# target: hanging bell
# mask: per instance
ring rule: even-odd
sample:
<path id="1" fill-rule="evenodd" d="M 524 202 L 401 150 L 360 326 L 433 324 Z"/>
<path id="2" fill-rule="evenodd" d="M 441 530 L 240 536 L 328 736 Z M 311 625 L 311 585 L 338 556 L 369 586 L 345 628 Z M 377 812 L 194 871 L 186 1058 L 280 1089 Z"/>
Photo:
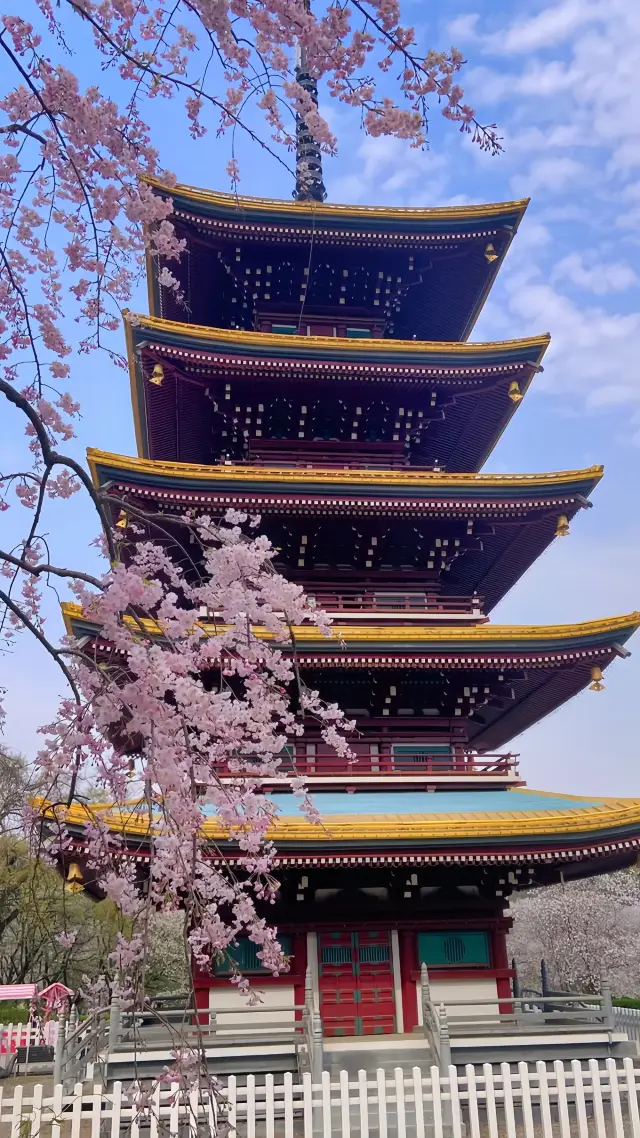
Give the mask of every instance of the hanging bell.
<path id="1" fill-rule="evenodd" d="M 72 893 L 77 893 L 83 891 L 84 887 L 82 870 L 77 862 L 70 862 L 65 881 L 65 891 Z"/>
<path id="2" fill-rule="evenodd" d="M 557 520 L 557 524 L 555 534 L 556 537 L 564 537 L 569 535 L 570 531 L 568 519 L 565 515 L 560 515 Z"/>
<path id="3" fill-rule="evenodd" d="M 149 382 L 157 386 L 161 386 L 164 379 L 164 371 L 163 366 L 159 363 L 155 363 L 151 376 L 149 378 Z"/>
<path id="4" fill-rule="evenodd" d="M 510 400 L 516 404 L 522 401 L 523 397 L 518 382 L 514 379 L 510 384 L 508 393 Z"/>
<path id="5" fill-rule="evenodd" d="M 498 255 L 493 244 L 489 243 L 486 247 L 484 253 L 485 258 L 488 263 L 492 263 L 498 259 Z"/>
<path id="6" fill-rule="evenodd" d="M 127 511 L 121 510 L 119 514 L 118 518 L 115 524 L 116 528 L 126 529 L 129 521 Z"/>
<path id="7" fill-rule="evenodd" d="M 605 685 L 601 682 L 603 677 L 602 669 L 598 666 L 592 666 L 591 671 L 591 683 L 589 686 L 589 690 L 598 692 L 605 689 Z"/>

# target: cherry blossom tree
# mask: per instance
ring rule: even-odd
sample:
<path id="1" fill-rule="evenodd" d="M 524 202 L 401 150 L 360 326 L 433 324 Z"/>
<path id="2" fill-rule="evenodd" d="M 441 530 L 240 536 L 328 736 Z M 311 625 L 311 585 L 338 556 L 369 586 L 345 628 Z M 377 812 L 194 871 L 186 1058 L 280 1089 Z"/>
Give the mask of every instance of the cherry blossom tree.
<path id="1" fill-rule="evenodd" d="M 306 0 L 180 0 L 152 5 L 136 0 L 25 0 L 1 20 L 2 88 L 0 102 L 0 390 L 14 439 L 25 429 L 24 462 L 0 473 L 0 510 L 27 510 L 24 530 L 13 546 L 1 549 L 0 633 L 6 652 L 20 632 L 34 637 L 61 672 L 66 688 L 56 720 L 45 727 L 39 768 L 48 781 L 50 834 L 38 853 L 56 861 L 67 851 L 66 812 L 74 801 L 86 804 L 87 858 L 104 892 L 134 926 L 133 936 L 121 938 L 112 962 L 126 997 L 143 999 L 150 911 L 183 911 L 185 954 L 205 968 L 242 933 L 258 944 L 262 965 L 276 972 L 286 967 L 275 931 L 261 913 L 277 891 L 269 832 L 276 809 L 262 786 L 277 773 L 286 739 L 302 732 L 304 718 L 316 717 L 326 741 L 347 757 L 349 723 L 303 683 L 295 662 L 295 626 L 311 621 L 330 637 L 328 620 L 272 569 L 274 550 L 248 517 L 185 516 L 178 539 L 160 515 L 147 516 L 124 503 L 125 527 L 113 530 L 109 501 L 66 447 L 79 415 L 78 373 L 89 353 L 101 348 L 122 364 L 112 339 L 148 256 L 156 260 L 163 284 L 177 288 L 171 271 L 183 249 L 172 223 L 172 201 L 156 188 L 175 181 L 164 168 L 148 122 L 152 100 L 180 99 L 186 129 L 195 140 L 212 131 L 228 149 L 230 182 L 238 183 L 237 139 L 244 135 L 263 155 L 288 167 L 301 121 L 323 151 L 333 153 L 337 143 L 317 106 L 313 84 L 323 83 L 330 97 L 356 110 L 366 133 L 402 137 L 412 147 L 426 144 L 429 97 L 461 131 L 492 153 L 501 147 L 494 128 L 480 125 L 456 81 L 464 60 L 458 52 L 420 51 L 412 28 L 403 25 L 397 0 L 358 0 L 309 6 Z M 52 555 L 44 519 L 50 501 L 83 494 L 91 501 L 107 570 L 95 576 Z M 137 793 L 149 823 L 152 849 L 149 887 L 142 897 L 124 852 L 86 798 L 90 785 L 121 805 Z M 42 613 L 43 589 L 69 586 L 101 633 L 98 642 L 50 639 Z M 203 820 L 213 814 L 244 858 L 242 872 L 212 866 L 202 839 Z M 73 52 L 108 80 L 83 87 Z M 308 817 L 317 820 L 301 779 L 290 783 Z M 75 929 L 62 931 L 61 948 L 72 947 Z"/>

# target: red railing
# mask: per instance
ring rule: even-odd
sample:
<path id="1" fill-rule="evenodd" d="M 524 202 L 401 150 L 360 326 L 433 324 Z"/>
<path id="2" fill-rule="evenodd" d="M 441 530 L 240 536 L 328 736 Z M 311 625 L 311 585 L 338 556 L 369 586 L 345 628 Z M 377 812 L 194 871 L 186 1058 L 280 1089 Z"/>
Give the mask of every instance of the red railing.
<path id="1" fill-rule="evenodd" d="M 298 741 L 288 745 L 288 754 L 283 755 L 279 770 L 284 774 L 296 773 L 304 777 L 321 776 L 332 776 L 349 782 L 372 776 L 403 776 L 416 775 L 431 776 L 498 777 L 507 778 L 518 776 L 518 756 L 512 753 L 480 754 L 456 747 L 451 752 L 430 751 L 419 745 L 360 742 L 350 743 L 354 758 L 350 761 L 338 756 L 333 749 L 323 743 L 308 743 Z"/>
<path id="2" fill-rule="evenodd" d="M 404 612 L 483 616 L 484 598 L 477 596 L 452 596 L 426 591 L 376 590 L 370 587 L 363 588 L 356 586 L 341 585 L 339 589 L 333 590 L 324 586 L 316 588 L 310 582 L 306 587 L 307 594 L 314 599 L 317 607 L 329 611 L 352 612 Z"/>
<path id="3" fill-rule="evenodd" d="M 371 442 L 352 442 L 344 440 L 297 440 L 249 439 L 248 461 L 253 464 L 275 464 L 294 467 L 367 468 L 383 468 L 390 469 L 403 468 L 409 465 L 409 458 L 403 443 Z"/>

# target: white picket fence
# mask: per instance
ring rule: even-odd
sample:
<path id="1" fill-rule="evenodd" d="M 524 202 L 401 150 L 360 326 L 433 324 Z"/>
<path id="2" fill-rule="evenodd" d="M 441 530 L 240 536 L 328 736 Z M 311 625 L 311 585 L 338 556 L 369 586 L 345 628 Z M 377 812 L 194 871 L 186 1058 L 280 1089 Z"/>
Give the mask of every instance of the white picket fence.
<path id="1" fill-rule="evenodd" d="M 44 1097 L 41 1084 L 27 1089 L 17 1085 L 10 1094 L 0 1090 L 0 1138 L 172 1138 L 313 1138 L 537 1138 L 640 1138 L 640 1070 L 631 1059 L 604 1062 L 537 1064 L 535 1068 L 485 1065 L 481 1070 L 468 1066 L 461 1075 L 452 1066 L 445 1077 L 437 1069 L 367 1073 L 351 1078 L 343 1070 L 337 1079 L 325 1073 L 318 1084 L 307 1073 L 299 1083 L 288 1073 L 279 1081 L 269 1074 L 259 1083 L 253 1075 L 242 1081 L 232 1076 L 214 1097 L 210 1092 L 180 1092 L 178 1085 L 156 1086 L 152 1093 L 118 1083 L 107 1093 L 97 1084 L 88 1095 L 78 1083 L 73 1094 L 64 1095 L 60 1084 L 51 1097 Z"/>

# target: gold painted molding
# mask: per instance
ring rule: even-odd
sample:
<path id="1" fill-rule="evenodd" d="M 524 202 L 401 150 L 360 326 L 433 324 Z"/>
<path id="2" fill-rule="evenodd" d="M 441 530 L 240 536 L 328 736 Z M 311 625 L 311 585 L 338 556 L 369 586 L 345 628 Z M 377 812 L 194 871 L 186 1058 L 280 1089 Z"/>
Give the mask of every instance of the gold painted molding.
<path id="1" fill-rule="evenodd" d="M 381 643 L 388 641 L 409 644 L 432 644 L 458 642 L 473 644 L 489 643 L 502 640 L 508 645 L 511 641 L 559 640 L 598 635 L 640 627 L 640 610 L 628 614 L 579 623 L 558 625 L 499 625 L 483 624 L 464 628 L 431 626 L 420 627 L 404 626 L 343 626 L 335 622 L 331 640 L 338 639 L 342 641 Z M 292 632 L 301 645 L 309 642 L 319 646 L 328 640 L 314 625 L 293 626 Z M 74 602 L 63 602 L 60 606 L 68 633 L 73 621 L 84 621 L 91 625 L 91 616 L 84 617 L 82 607 Z M 161 635 L 160 625 L 149 617 L 136 620 L 125 617 L 131 624 L 142 628 L 150 635 Z M 272 634 L 256 627 L 254 631 L 257 638 L 269 641 L 273 638 Z M 195 621 L 193 627 L 207 633 L 213 626 L 204 621 Z M 218 625 L 214 636 L 226 631 L 226 626 Z"/>
<path id="2" fill-rule="evenodd" d="M 511 837 L 572 834 L 586 832 L 597 833 L 610 828 L 640 826 L 640 799 L 603 798 L 591 800 L 587 808 L 572 807 L 575 796 L 552 795 L 551 798 L 567 798 L 567 807 L 548 810 L 450 813 L 432 814 L 396 814 L 389 812 L 371 815 L 326 815 L 318 827 L 303 816 L 278 818 L 268 832 L 269 837 L 279 841 L 321 842 L 329 847 L 333 841 L 388 840 L 490 839 Z M 111 804 L 82 806 L 75 804 L 62 810 L 65 821 L 81 825 L 99 814 L 112 831 L 145 837 L 156 828 L 135 809 L 137 802 L 116 807 Z M 204 822 L 201 833 L 205 837 L 220 838 L 233 836 L 219 821 L 212 819 Z M 33 803 L 46 818 L 49 806 L 43 799 Z M 60 808 L 56 808 L 56 817 L 60 817 Z"/>
<path id="3" fill-rule="evenodd" d="M 358 219 L 375 218 L 394 220 L 470 220 L 496 216 L 506 212 L 518 211 L 523 215 L 531 199 L 527 198 L 501 203 L 493 203 L 474 205 L 434 207 L 395 207 L 359 206 L 343 204 L 298 202 L 244 195 L 204 189 L 178 183 L 171 187 L 157 179 L 146 178 L 147 183 L 160 192 L 172 197 L 178 196 L 192 201 L 194 205 L 203 204 L 234 208 L 238 211 L 252 212 L 267 209 L 275 213 L 300 214 L 301 219 L 307 215 L 322 218 Z"/>
<path id="4" fill-rule="evenodd" d="M 177 322 L 143 314 L 128 313 L 124 319 L 129 328 L 140 326 L 153 330 L 174 333 L 180 336 L 216 341 L 231 345 L 245 344 L 263 348 L 265 355 L 270 347 L 302 347 L 322 349 L 340 348 L 356 355 L 371 353 L 381 349 L 403 353 L 420 355 L 426 352 L 445 352 L 463 356 L 471 356 L 477 353 L 489 353 L 502 350 L 533 348 L 541 352 L 548 346 L 551 336 L 547 333 L 536 336 L 502 341 L 483 342 L 451 341 L 391 340 L 376 338 L 365 339 L 322 336 L 282 335 L 275 333 L 228 329 Z"/>
<path id="5" fill-rule="evenodd" d="M 161 461 L 120 455 L 90 447 L 86 453 L 94 483 L 98 485 L 97 466 L 101 463 L 125 472 L 164 476 L 177 479 L 200 479 L 215 486 L 216 482 L 267 482 L 276 480 L 294 485 L 300 483 L 315 483 L 323 485 L 385 486 L 392 485 L 430 488 L 499 487 L 546 488 L 553 485 L 561 485 L 581 480 L 600 479 L 605 471 L 603 465 L 596 465 L 585 469 L 531 474 L 473 473 L 436 473 L 422 470 L 345 470 L 255 466 L 246 464 L 222 465 L 218 466 Z"/>

